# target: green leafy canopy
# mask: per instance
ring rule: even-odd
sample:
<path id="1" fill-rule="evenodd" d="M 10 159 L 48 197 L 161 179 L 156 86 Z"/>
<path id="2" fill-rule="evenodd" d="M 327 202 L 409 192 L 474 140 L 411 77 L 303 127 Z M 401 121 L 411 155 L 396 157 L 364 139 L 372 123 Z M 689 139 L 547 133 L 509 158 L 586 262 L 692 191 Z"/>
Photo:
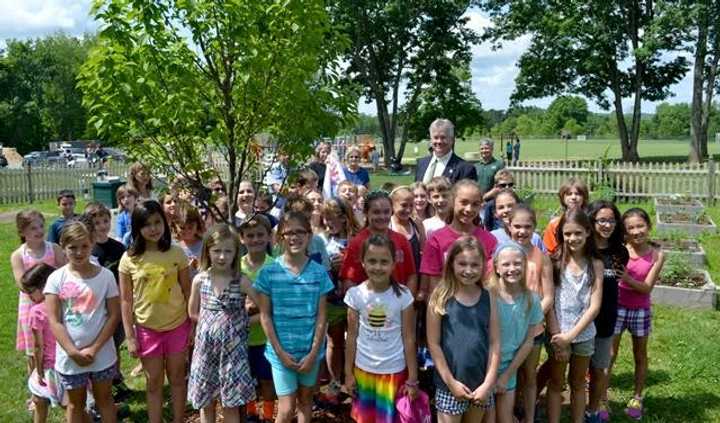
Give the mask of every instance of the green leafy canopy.
<path id="1" fill-rule="evenodd" d="M 256 136 L 261 133 L 269 134 L 292 159 L 298 160 L 310 154 L 313 139 L 323 135 L 332 135 L 354 111 L 357 97 L 352 86 L 340 84 L 338 56 L 347 42 L 330 23 L 323 0 L 285 1 L 250 1 L 172 0 L 148 2 L 141 0 L 96 0 L 93 6 L 94 17 L 104 24 L 98 36 L 98 44 L 83 67 L 80 77 L 91 124 L 101 138 L 115 140 L 160 171 L 182 176 L 199 189 L 209 176 L 218 173 L 206 160 L 210 154 L 220 155 L 229 167 L 228 184 L 231 208 L 234 213 L 237 186 L 258 158 Z"/>

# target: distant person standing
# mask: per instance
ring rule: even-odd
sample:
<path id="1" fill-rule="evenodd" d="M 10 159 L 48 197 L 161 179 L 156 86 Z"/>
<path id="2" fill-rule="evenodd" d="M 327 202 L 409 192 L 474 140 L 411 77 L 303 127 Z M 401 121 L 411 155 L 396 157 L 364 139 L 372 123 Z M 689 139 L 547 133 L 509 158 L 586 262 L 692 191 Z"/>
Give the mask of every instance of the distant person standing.
<path id="1" fill-rule="evenodd" d="M 379 166 L 380 159 L 380 155 L 378 150 L 374 145 L 371 149 L 370 156 L 372 165 L 373 173 L 376 172 Z"/>
<path id="2" fill-rule="evenodd" d="M 520 140 L 516 135 L 515 140 L 515 142 L 513 146 L 513 151 L 512 162 L 513 166 L 517 165 L 520 159 L 520 151 L 521 143 L 520 145 Z"/>
<path id="3" fill-rule="evenodd" d="M 321 188 L 323 187 L 326 170 L 326 160 L 331 150 L 331 144 L 325 141 L 322 141 L 316 145 L 313 161 L 309 163 L 308 167 L 314 171 L 318 176 L 319 180 L 317 185 Z"/>
<path id="4" fill-rule="evenodd" d="M 512 138 L 509 138 L 507 142 L 505 147 L 506 153 L 506 161 L 508 165 L 511 163 L 513 155 L 513 147 Z"/>
<path id="5" fill-rule="evenodd" d="M 492 189 L 495 183 L 494 178 L 497 171 L 503 168 L 504 164 L 502 160 L 494 158 L 492 154 L 494 143 L 491 139 L 485 139 L 481 141 L 480 150 L 481 161 L 475 164 L 475 171 L 476 169 L 478 183 L 483 193 L 485 193 Z"/>
<path id="6" fill-rule="evenodd" d="M 454 126 L 451 121 L 444 119 L 436 119 L 430 126 L 429 130 L 430 134 L 431 154 L 418 160 L 416 168 L 415 182 L 419 182 L 428 183 L 433 177 L 440 176 L 444 176 L 450 180 L 453 184 L 459 180 L 464 179 L 468 179 L 477 180 L 475 169 L 472 165 L 461 158 L 453 152 L 454 142 Z"/>

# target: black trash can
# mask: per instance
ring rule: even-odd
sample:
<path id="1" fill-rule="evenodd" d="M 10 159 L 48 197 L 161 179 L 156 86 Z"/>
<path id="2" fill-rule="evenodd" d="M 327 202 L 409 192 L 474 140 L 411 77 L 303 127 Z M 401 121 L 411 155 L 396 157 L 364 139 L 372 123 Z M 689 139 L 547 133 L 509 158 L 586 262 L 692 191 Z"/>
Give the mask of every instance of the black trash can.
<path id="1" fill-rule="evenodd" d="M 118 207 L 117 197 L 116 193 L 118 188 L 126 182 L 122 179 L 118 178 L 119 179 L 107 180 L 102 180 L 94 181 L 92 185 L 93 191 L 93 200 L 100 202 L 109 208 L 113 209 Z"/>

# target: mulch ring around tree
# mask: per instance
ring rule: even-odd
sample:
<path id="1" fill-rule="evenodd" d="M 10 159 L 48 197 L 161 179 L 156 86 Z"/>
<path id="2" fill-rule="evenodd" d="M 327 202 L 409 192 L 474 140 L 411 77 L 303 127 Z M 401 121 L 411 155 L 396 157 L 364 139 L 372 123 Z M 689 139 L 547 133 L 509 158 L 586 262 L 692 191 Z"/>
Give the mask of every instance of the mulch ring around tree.
<path id="1" fill-rule="evenodd" d="M 329 423 L 350 423 L 354 421 L 350 418 L 351 398 L 344 394 L 343 393 L 340 398 L 341 403 L 336 406 L 331 406 L 321 409 L 315 405 L 312 418 L 312 422 Z M 200 414 L 198 411 L 194 411 L 186 415 L 185 422 L 200 423 Z M 217 421 L 221 422 L 224 421 L 222 417 L 222 409 L 218 406 L 216 410 L 217 417 Z M 277 412 L 277 401 L 276 403 L 274 416 Z"/>

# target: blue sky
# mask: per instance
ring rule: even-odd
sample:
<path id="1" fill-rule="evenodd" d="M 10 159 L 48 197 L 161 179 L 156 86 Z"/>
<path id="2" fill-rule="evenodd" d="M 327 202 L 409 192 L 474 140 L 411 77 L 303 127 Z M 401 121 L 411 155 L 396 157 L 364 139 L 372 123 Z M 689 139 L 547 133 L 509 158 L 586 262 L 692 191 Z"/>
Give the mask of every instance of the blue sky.
<path id="1" fill-rule="evenodd" d="M 19 38 L 38 37 L 61 31 L 74 35 L 79 35 L 96 30 L 97 24 L 88 16 L 90 0 L 0 0 L 0 46 L 4 45 L 4 40 L 8 38 Z M 509 99 L 514 87 L 514 79 L 518 72 L 515 64 L 520 55 L 526 50 L 529 43 L 527 37 L 504 45 L 503 49 L 493 52 L 487 44 L 473 46 L 472 75 L 472 87 L 485 109 L 506 109 L 509 103 Z M 684 79 L 671 88 L 675 94 L 667 102 L 691 102 L 691 75 L 689 71 Z M 477 11 L 468 13 L 470 20 L 469 25 L 478 32 L 490 24 L 488 19 Z M 361 100 L 359 110 L 364 113 L 375 114 L 374 103 L 368 104 Z M 524 104 L 546 107 L 551 102 L 552 98 L 533 100 Z M 643 102 L 643 111 L 649 113 L 654 111 L 656 104 L 651 102 Z M 598 107 L 589 102 L 591 110 L 600 111 Z M 627 108 L 631 104 L 629 100 L 624 103 Z"/>

